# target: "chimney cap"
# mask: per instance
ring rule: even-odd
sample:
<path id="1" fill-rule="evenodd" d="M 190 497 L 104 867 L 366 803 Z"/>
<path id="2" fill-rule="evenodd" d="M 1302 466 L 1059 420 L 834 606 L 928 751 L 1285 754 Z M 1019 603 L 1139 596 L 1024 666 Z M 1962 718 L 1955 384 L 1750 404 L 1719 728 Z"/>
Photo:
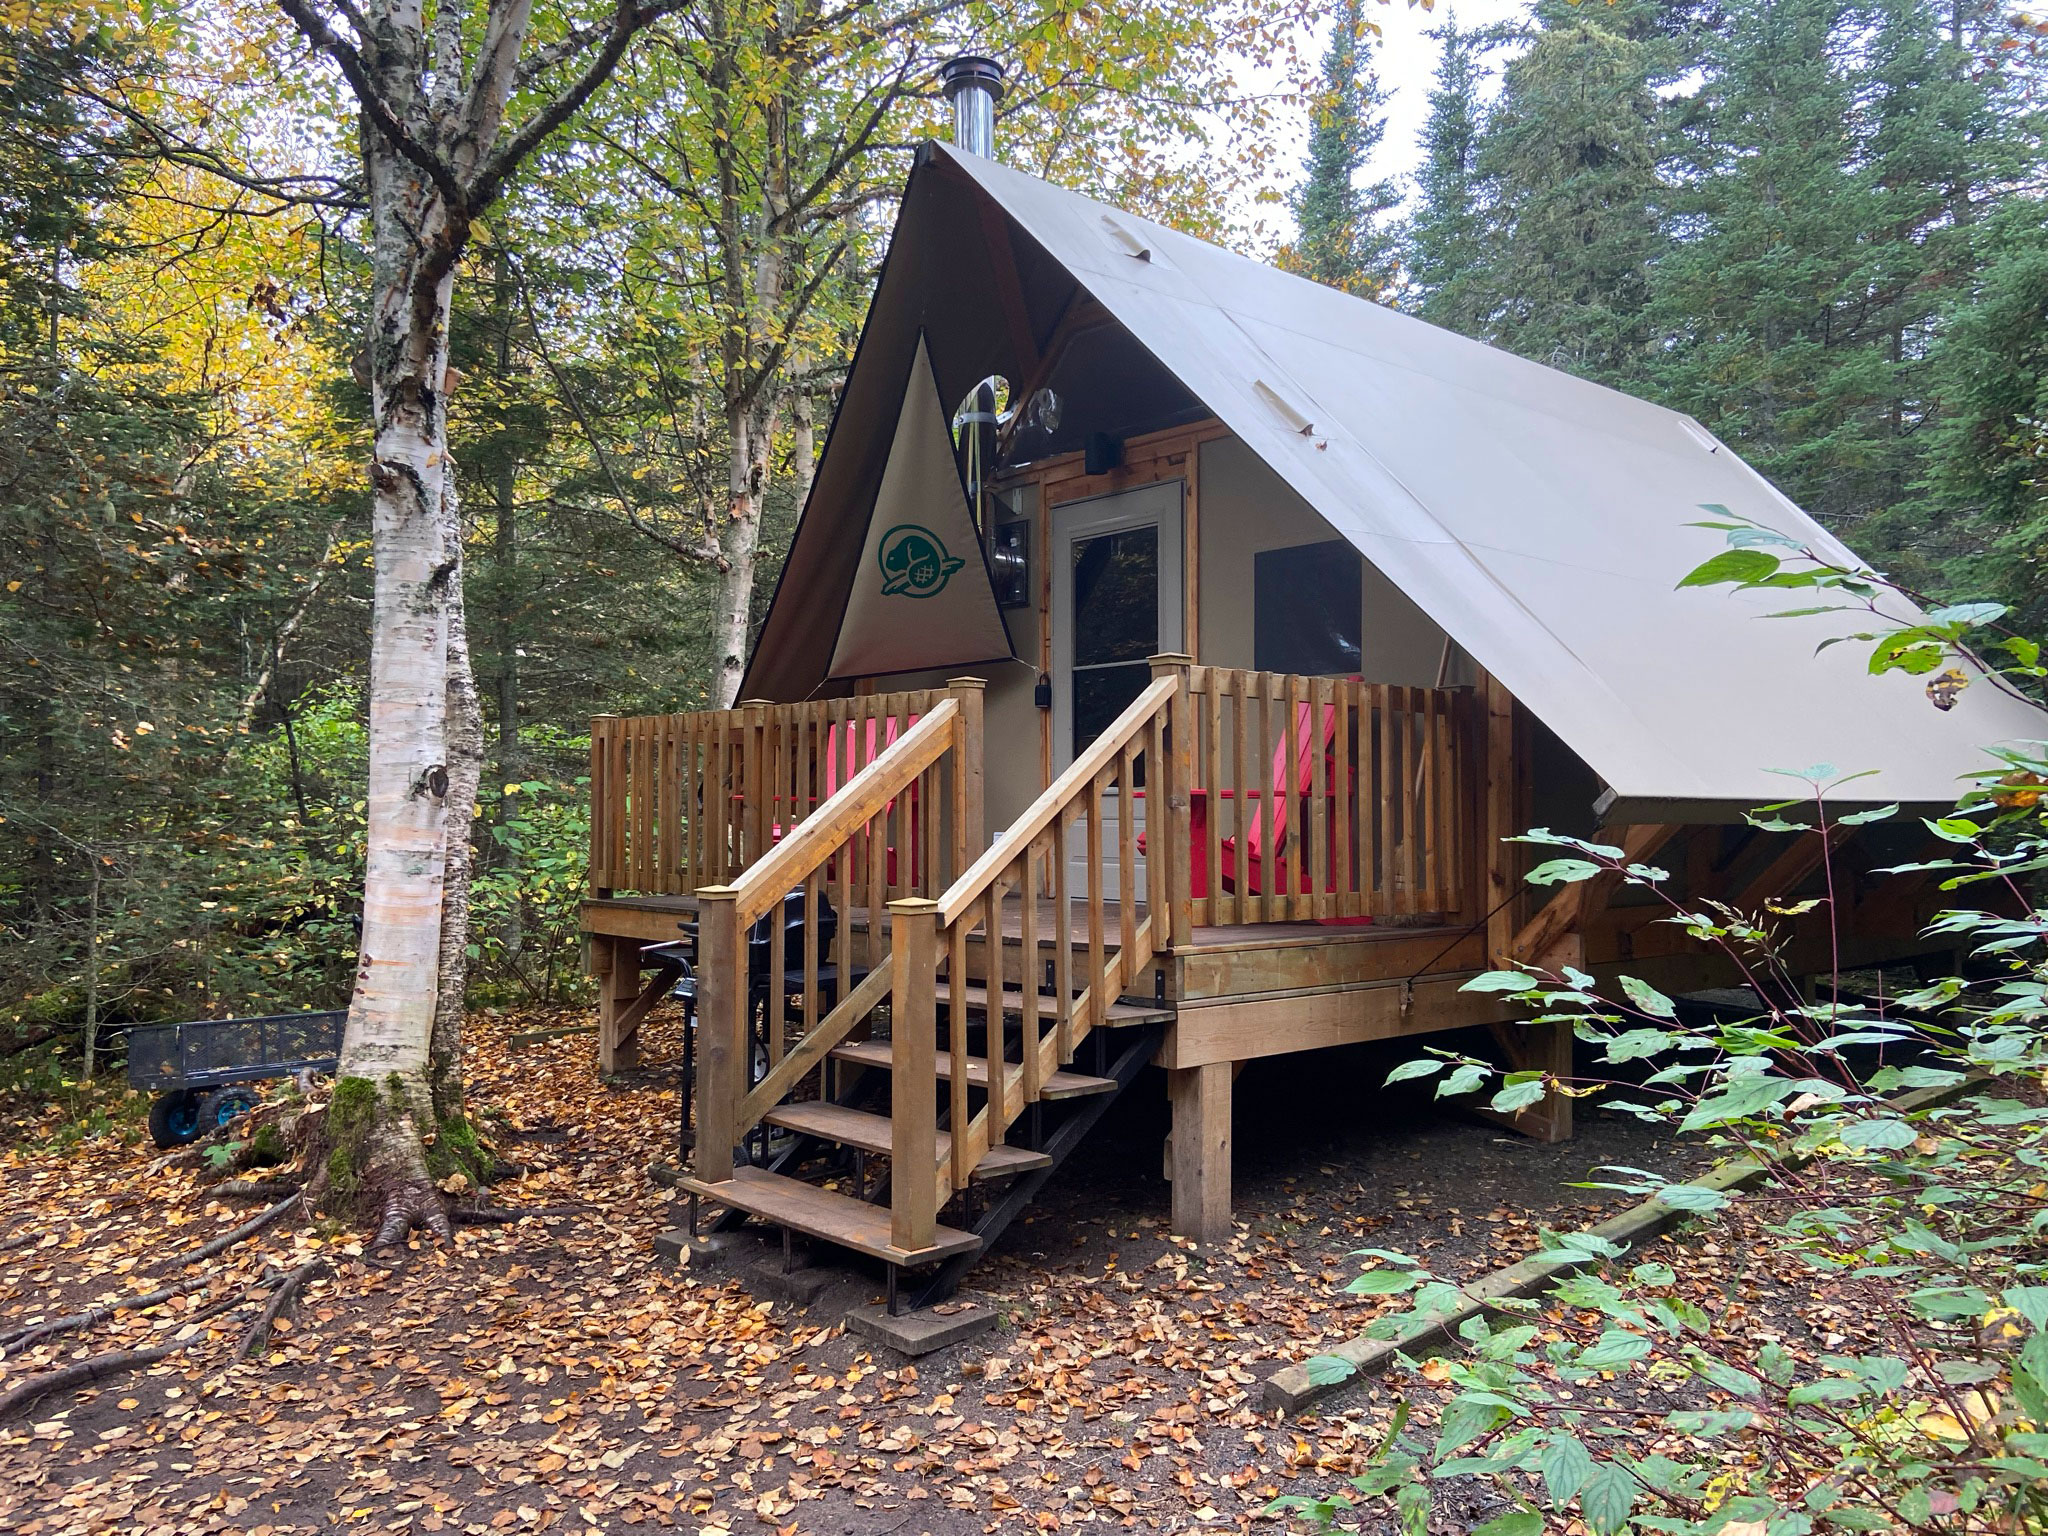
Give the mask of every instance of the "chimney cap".
<path id="1" fill-rule="evenodd" d="M 939 74 L 945 97 L 950 103 L 963 89 L 978 88 L 987 91 L 994 101 L 1000 101 L 1004 93 L 1004 70 L 1000 63 L 989 57 L 977 55 L 961 55 L 947 61 L 940 68 Z"/>

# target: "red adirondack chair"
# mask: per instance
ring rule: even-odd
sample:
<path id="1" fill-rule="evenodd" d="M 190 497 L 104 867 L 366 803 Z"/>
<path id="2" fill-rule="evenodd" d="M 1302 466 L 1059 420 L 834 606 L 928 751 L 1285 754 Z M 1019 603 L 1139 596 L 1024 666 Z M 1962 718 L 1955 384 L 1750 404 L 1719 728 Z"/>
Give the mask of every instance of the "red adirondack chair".
<path id="1" fill-rule="evenodd" d="M 896 741 L 900 734 L 918 721 L 917 715 L 901 721 L 893 717 L 837 724 L 827 728 L 821 765 L 824 797 L 828 798 Z M 910 833 L 909 859 L 912 871 L 920 869 L 920 824 L 917 785 L 912 785 L 906 810 Z M 887 848 L 886 884 L 897 885 L 897 849 L 892 845 Z M 771 833 L 772 840 L 779 843 L 786 829 L 779 815 Z M 829 861 L 824 876 L 829 881 L 837 878 L 836 868 Z M 895 800 L 889 801 L 883 813 L 885 818 L 894 812 Z M 815 800 L 806 810 L 816 810 Z"/>

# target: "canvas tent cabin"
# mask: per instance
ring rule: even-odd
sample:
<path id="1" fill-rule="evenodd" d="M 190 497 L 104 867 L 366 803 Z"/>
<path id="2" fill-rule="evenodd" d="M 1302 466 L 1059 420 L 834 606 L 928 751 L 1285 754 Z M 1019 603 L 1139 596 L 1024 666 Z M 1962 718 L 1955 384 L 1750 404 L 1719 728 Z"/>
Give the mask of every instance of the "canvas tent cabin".
<path id="1" fill-rule="evenodd" d="M 1228 1231 L 1230 1082 L 1237 1063 L 1350 1042 L 1486 1025 L 1514 1061 L 1566 1074 L 1571 1041 L 1459 986 L 1497 960 L 1629 971 L 1676 993 L 1733 982 L 1637 892 L 1592 885 L 1531 889 L 1509 836 L 1535 824 L 1602 837 L 1671 869 L 1677 895 L 1742 902 L 1797 893 L 1831 856 L 1851 966 L 1912 957 L 1933 895 L 1865 877 L 1903 852 L 1883 826 L 1844 842 L 1757 832 L 1740 812 L 1787 793 L 1775 770 L 1826 760 L 1876 770 L 1857 798 L 1946 805 L 1989 743 L 2043 735 L 2035 712 L 1982 687 L 1939 714 L 1909 678 L 1867 678 L 1849 646 L 1815 654 L 1811 622 L 1761 622 L 1769 597 L 1675 587 L 1717 544 L 1699 508 L 1720 505 L 1846 559 L 1846 551 L 1694 422 L 1170 231 L 948 145 L 922 150 L 817 477 L 734 710 L 594 723 L 590 934 L 606 1066 L 630 1060 L 638 1021 L 690 960 L 699 1010 L 689 1092 L 697 1194 L 948 1282 L 1151 1062 L 1167 1069 L 1176 1228 L 1206 1240 Z M 1570 1101 L 1554 1094 L 1519 1118 L 1532 1135 L 1566 1135 Z"/>

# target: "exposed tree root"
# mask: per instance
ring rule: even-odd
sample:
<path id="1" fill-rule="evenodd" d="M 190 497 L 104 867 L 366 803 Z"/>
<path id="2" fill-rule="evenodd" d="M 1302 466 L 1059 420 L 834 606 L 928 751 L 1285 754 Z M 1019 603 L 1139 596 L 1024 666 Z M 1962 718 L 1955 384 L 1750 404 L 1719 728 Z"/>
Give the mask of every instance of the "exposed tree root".
<path id="1" fill-rule="evenodd" d="M 31 1231 L 16 1234 L 10 1237 L 0 1240 L 0 1253 L 11 1252 L 38 1242 L 43 1234 Z"/>
<path id="2" fill-rule="evenodd" d="M 51 1393 L 93 1383 L 155 1363 L 185 1348 L 185 1343 L 174 1342 L 141 1349 L 107 1351 L 28 1378 L 0 1396 L 0 1422 L 5 1420 L 20 1409 Z"/>
<path id="3" fill-rule="evenodd" d="M 22 1327 L 0 1337 L 0 1352 L 17 1354 L 52 1336 L 96 1325 L 122 1312 L 143 1310 L 203 1287 L 210 1282 L 208 1277 L 197 1277 L 174 1283 L 151 1292 L 125 1298 L 64 1317 Z"/>
<path id="4" fill-rule="evenodd" d="M 481 1207 L 456 1207 L 449 1213 L 455 1225 L 511 1224 L 530 1218 L 562 1217 L 579 1214 L 588 1208 L 580 1206 L 556 1206 L 521 1208 L 485 1206 Z"/>
<path id="5" fill-rule="evenodd" d="M 280 1276 L 271 1296 L 259 1315 L 244 1334 L 235 1354 L 236 1361 L 245 1360 L 267 1345 L 272 1326 L 280 1315 L 295 1314 L 299 1295 L 305 1285 L 312 1279 L 331 1272 L 331 1266 L 325 1258 L 315 1258 Z"/>
<path id="6" fill-rule="evenodd" d="M 185 1349 L 204 1335 L 195 1334 L 190 1338 L 134 1349 L 106 1351 L 27 1378 L 0 1396 L 0 1423 L 23 1408 L 52 1393 L 98 1382 L 157 1362 Z M 185 1325 L 188 1329 L 236 1306 L 276 1275 L 242 1288 L 189 1318 Z"/>
<path id="7" fill-rule="evenodd" d="M 303 1189 L 303 1181 L 293 1177 L 273 1177 L 269 1178 L 231 1180 L 211 1188 L 208 1193 L 214 1197 L 229 1200 L 275 1200 L 285 1196 L 298 1194 Z"/>
<path id="8" fill-rule="evenodd" d="M 373 1252 L 402 1244 L 414 1227 L 424 1228 L 440 1241 L 453 1241 L 453 1227 L 446 1204 L 432 1185 L 423 1182 L 402 1184 L 391 1189 L 385 1199 L 379 1228 L 369 1248 Z"/>
<path id="9" fill-rule="evenodd" d="M 192 1264 L 213 1256 L 261 1231 L 301 1201 L 301 1195 L 295 1192 L 242 1225 L 196 1248 L 164 1261 L 155 1267 L 158 1273 Z"/>

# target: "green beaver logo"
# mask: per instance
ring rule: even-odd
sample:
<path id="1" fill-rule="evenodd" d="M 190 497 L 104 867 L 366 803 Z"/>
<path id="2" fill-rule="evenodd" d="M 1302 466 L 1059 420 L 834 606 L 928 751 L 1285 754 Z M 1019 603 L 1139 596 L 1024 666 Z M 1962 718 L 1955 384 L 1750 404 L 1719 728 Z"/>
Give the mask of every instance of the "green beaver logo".
<path id="1" fill-rule="evenodd" d="M 937 535 L 920 525 L 904 524 L 890 528 L 883 536 L 878 551 L 878 559 L 884 578 L 882 594 L 927 598 L 942 591 L 950 579 L 965 563 L 962 559 L 951 557 Z"/>

